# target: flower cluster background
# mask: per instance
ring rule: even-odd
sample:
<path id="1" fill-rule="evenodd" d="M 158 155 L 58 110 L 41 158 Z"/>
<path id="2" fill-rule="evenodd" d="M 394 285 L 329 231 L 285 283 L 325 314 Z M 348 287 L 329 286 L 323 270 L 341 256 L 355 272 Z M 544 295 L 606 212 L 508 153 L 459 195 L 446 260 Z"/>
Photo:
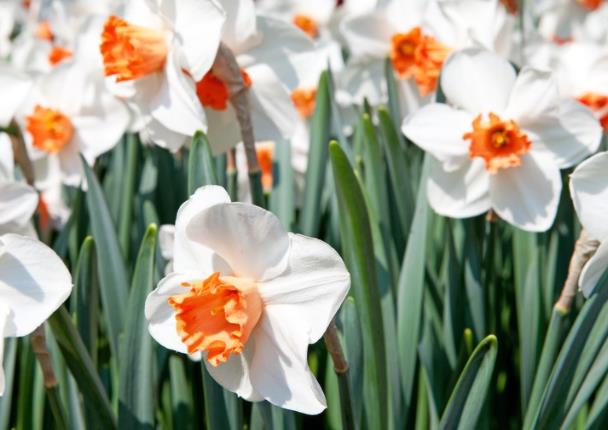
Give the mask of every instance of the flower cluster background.
<path id="1" fill-rule="evenodd" d="M 0 429 L 190 429 L 231 430 L 362 429 L 608 429 L 608 0 L 0 0 Z"/>

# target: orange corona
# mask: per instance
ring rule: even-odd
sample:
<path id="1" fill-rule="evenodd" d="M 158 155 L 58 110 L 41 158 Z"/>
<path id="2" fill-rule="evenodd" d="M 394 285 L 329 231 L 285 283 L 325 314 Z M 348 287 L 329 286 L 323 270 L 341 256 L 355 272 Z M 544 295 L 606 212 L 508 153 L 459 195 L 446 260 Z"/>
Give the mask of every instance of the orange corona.
<path id="1" fill-rule="evenodd" d="M 52 154 L 59 152 L 72 138 L 74 131 L 73 125 L 67 116 L 56 110 L 42 107 L 37 104 L 32 115 L 26 117 L 26 128 L 32 138 L 32 143 L 34 147 L 42 151 Z"/>
<path id="2" fill-rule="evenodd" d="M 391 49 L 390 56 L 394 70 L 396 71 L 400 78 L 405 79 L 412 77 L 415 79 L 420 94 L 424 96 L 429 94 L 436 89 L 437 83 L 442 65 L 445 60 L 450 53 L 450 49 L 445 46 L 431 36 L 425 35 L 418 26 L 406 33 L 398 33 L 394 35 L 391 40 Z"/>
<path id="3" fill-rule="evenodd" d="M 576 0 L 581 6 L 590 11 L 592 11 L 596 10 L 602 5 L 604 0 Z"/>
<path id="4" fill-rule="evenodd" d="M 298 14 L 293 17 L 293 24 L 308 35 L 313 38 L 318 37 L 318 27 L 315 21 L 310 17 L 306 15 L 302 14 Z"/>
<path id="5" fill-rule="evenodd" d="M 196 90 L 199 100 L 203 106 L 219 111 L 223 111 L 227 108 L 229 96 L 229 90 L 225 82 L 218 77 L 212 72 L 212 71 L 208 71 L 201 80 L 196 83 Z M 245 70 L 241 69 L 241 76 L 246 87 L 251 87 L 252 83 L 250 76 Z"/>
<path id="6" fill-rule="evenodd" d="M 118 81 L 126 81 L 140 78 L 158 71 L 162 70 L 167 58 L 168 50 L 164 32 L 160 30 L 131 25 L 117 16 L 112 16 L 106 21 L 101 38 L 100 50 L 103 58 L 106 76 L 116 75 Z"/>
<path id="7" fill-rule="evenodd" d="M 531 145 L 527 135 L 520 130 L 516 122 L 512 120 L 503 121 L 496 115 L 490 112 L 489 120 L 484 122 L 481 115 L 476 116 L 472 124 L 473 130 L 463 135 L 463 139 L 471 141 L 469 148 L 469 152 L 470 158 L 479 157 L 484 159 L 486 169 L 493 174 L 497 173 L 499 169 L 503 169 L 521 165 L 521 156 L 529 152 Z"/>
<path id="8" fill-rule="evenodd" d="M 53 41 L 54 37 L 54 34 L 48 21 L 42 21 L 37 25 L 36 29 L 35 34 L 38 39 L 49 41 Z"/>
<path id="9" fill-rule="evenodd" d="M 48 58 L 50 65 L 56 65 L 66 59 L 71 57 L 73 55 L 71 51 L 60 46 L 54 46 L 50 52 Z"/>
<path id="10" fill-rule="evenodd" d="M 207 352 L 207 361 L 213 366 L 217 366 L 227 361 L 231 355 L 241 353 L 253 329 L 261 316 L 263 304 L 256 287 L 255 283 L 245 279 L 226 276 L 222 278 L 218 271 L 204 280 L 190 283 L 183 283 L 182 286 L 188 288 L 188 292 L 170 297 L 167 302 L 175 309 L 176 326 L 177 332 L 190 354 L 199 351 Z"/>
<path id="11" fill-rule="evenodd" d="M 256 143 L 256 153 L 259 166 L 262 173 L 261 180 L 263 188 L 265 192 L 269 192 L 272 188 L 273 184 L 273 166 L 274 146 L 274 142 L 266 142 L 262 143 Z"/>
<path id="12" fill-rule="evenodd" d="M 294 90 L 291 94 L 291 100 L 299 114 L 303 118 L 307 118 L 311 116 L 315 108 L 316 92 L 316 88 L 299 88 Z"/>
<path id="13" fill-rule="evenodd" d="M 577 100 L 595 112 L 598 117 L 601 124 L 604 129 L 608 131 L 608 95 L 603 95 L 589 92 L 577 98 Z"/>

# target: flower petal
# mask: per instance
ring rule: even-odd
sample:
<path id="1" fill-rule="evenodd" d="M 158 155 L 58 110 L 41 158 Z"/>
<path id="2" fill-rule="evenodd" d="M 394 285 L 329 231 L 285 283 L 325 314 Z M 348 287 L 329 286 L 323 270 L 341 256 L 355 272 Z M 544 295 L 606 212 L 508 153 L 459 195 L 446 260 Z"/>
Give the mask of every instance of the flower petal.
<path id="1" fill-rule="evenodd" d="M 34 189 L 26 184 L 17 182 L 0 182 L 0 227 L 4 232 L 8 226 L 23 226 L 30 221 L 38 205 L 38 194 Z"/>
<path id="2" fill-rule="evenodd" d="M 608 268 L 608 240 L 603 240 L 593 256 L 588 260 L 583 269 L 579 278 L 579 287 L 587 299 L 590 296 L 600 280 L 603 274 Z"/>
<path id="3" fill-rule="evenodd" d="M 287 270 L 279 276 L 267 282 L 259 283 L 258 288 L 261 297 L 266 305 L 280 305 L 285 308 L 292 308 L 293 319 L 298 318 L 305 327 L 309 337 L 307 342 L 314 343 L 321 338 L 347 294 L 350 284 L 350 276 L 340 256 L 331 246 L 320 240 L 297 234 L 289 233 L 290 241 L 289 260 Z"/>
<path id="4" fill-rule="evenodd" d="M 160 226 L 159 231 L 159 246 L 162 257 L 166 260 L 172 260 L 173 256 L 175 233 L 175 225 L 165 224 Z"/>
<path id="5" fill-rule="evenodd" d="M 560 102 L 560 109 L 558 117 L 550 117 L 528 125 L 524 130 L 531 140 L 533 151 L 541 152 L 552 158 L 559 168 L 567 168 L 577 164 L 585 158 L 597 151 L 602 137 L 602 127 L 590 109 L 573 100 L 565 99 Z"/>
<path id="6" fill-rule="evenodd" d="M 541 71 L 526 67 L 518 75 L 511 93 L 506 111 L 504 115 L 509 119 L 514 119 L 520 127 L 526 127 L 535 123 L 538 119 L 557 116 L 559 111 L 559 96 L 557 83 L 551 72 Z"/>
<path id="7" fill-rule="evenodd" d="M 161 6 L 163 14 L 173 21 L 173 28 L 179 39 L 186 69 L 196 81 L 201 80 L 205 74 L 211 67 L 215 59 L 222 33 L 222 27 L 226 18 L 226 14 L 216 1 L 208 0 L 177 0 L 173 1 L 163 1 Z"/>
<path id="8" fill-rule="evenodd" d="M 606 215 L 608 212 L 608 152 L 603 152 L 592 157 L 580 164 L 574 171 L 570 178 L 570 188 L 572 200 L 579 219 L 582 225 L 592 238 L 600 240 L 608 238 L 608 225 L 606 222 Z"/>
<path id="9" fill-rule="evenodd" d="M 386 18 L 386 15 L 381 11 L 347 18 L 340 24 L 340 30 L 348 46 L 351 55 L 358 60 L 363 58 L 368 59 L 383 59 L 389 54 L 391 37 L 397 31 Z"/>
<path id="10" fill-rule="evenodd" d="M 501 170 L 496 174 L 491 176 L 490 183 L 490 191 L 492 206 L 498 215 L 506 221 L 524 230 L 538 232 L 547 231 L 554 222 L 558 206 L 562 184 L 559 169 L 548 157 L 533 152 L 522 156 L 522 165 Z"/>
<path id="11" fill-rule="evenodd" d="M 4 349 L 5 330 L 8 320 L 10 311 L 8 307 L 4 304 L 0 302 L 0 396 L 3 396 L 5 389 L 5 376 L 3 367 Z"/>
<path id="12" fill-rule="evenodd" d="M 213 206 L 230 202 L 230 198 L 224 188 L 217 186 L 205 186 L 196 190 L 194 194 L 179 208 L 176 219 L 173 256 L 174 260 L 174 268 L 176 272 L 185 273 L 199 273 L 204 274 L 215 271 L 226 272 L 231 272 L 229 265 L 225 262 L 211 249 L 198 241 L 191 240 L 186 231 L 188 225 L 196 216 Z"/>
<path id="13" fill-rule="evenodd" d="M 257 281 L 262 281 L 274 278 L 284 272 L 287 265 L 289 245 L 289 237 L 278 218 L 272 213 L 254 205 L 239 203 L 225 203 L 212 206 L 194 216 L 186 226 L 186 237 L 191 241 L 213 250 L 229 264 L 236 276 L 248 278 Z"/>
<path id="14" fill-rule="evenodd" d="M 222 40 L 234 53 L 242 52 L 251 43 L 257 32 L 255 4 L 253 0 L 218 0 L 222 7 L 226 12 L 226 21 L 223 27 L 222 34 Z"/>
<path id="15" fill-rule="evenodd" d="M 452 170 L 462 165 L 468 157 L 468 150 L 469 146 L 462 136 L 472 129 L 473 115 L 467 112 L 453 108 L 444 104 L 435 103 L 426 106 L 406 118 L 402 125 L 402 132 L 413 142 L 432 155 L 438 160 L 446 165 L 446 170 Z"/>
<path id="16" fill-rule="evenodd" d="M 491 208 L 489 193 L 489 176 L 481 159 L 477 159 L 463 163 L 457 170 L 448 171 L 436 160 L 430 159 L 430 169 L 426 191 L 430 206 L 438 213 L 445 216 L 456 218 L 465 218 L 475 216 L 487 211 Z"/>
<path id="17" fill-rule="evenodd" d="M 441 76 L 441 87 L 448 101 L 457 107 L 461 108 L 475 114 L 492 112 L 499 115 L 504 111 L 507 106 L 510 94 L 516 79 L 516 74 L 514 69 L 508 61 L 491 52 L 479 49 L 468 49 L 454 53 L 449 57 L 444 64 Z"/>
<path id="18" fill-rule="evenodd" d="M 16 112 L 25 100 L 32 86 L 32 79 L 27 75 L 14 70 L 10 66 L 0 65 L 0 89 L 2 93 L 2 97 L 0 97 L 0 126 L 7 126 L 15 115 Z"/>
<path id="19" fill-rule="evenodd" d="M 0 133 L 0 180 L 12 180 L 14 176 L 14 157 L 11 140 L 7 133 Z"/>
<path id="20" fill-rule="evenodd" d="M 293 319 L 291 312 L 291 307 L 283 307 L 279 305 L 268 305 L 252 334 L 255 342 L 256 347 L 251 366 L 251 377 L 254 388 L 265 399 L 275 405 L 288 409 L 307 414 L 320 414 L 326 407 L 326 401 L 322 390 L 308 366 L 307 361 L 308 335 L 305 327 Z"/>
<path id="21" fill-rule="evenodd" d="M 6 304 L 10 309 L 11 313 L 5 331 L 5 336 L 23 336 L 29 334 L 49 317 L 68 297 L 72 288 L 72 282 L 71 275 L 62 261 L 51 249 L 36 239 L 12 234 L 7 234 L 0 237 L 0 302 Z"/>
<path id="22" fill-rule="evenodd" d="M 231 355 L 227 362 L 223 363 L 216 367 L 212 366 L 207 360 L 203 360 L 209 373 L 216 382 L 226 389 L 249 401 L 259 401 L 264 399 L 253 387 L 251 379 L 251 364 L 255 348 L 255 344 L 254 339 L 250 338 L 241 354 Z"/>

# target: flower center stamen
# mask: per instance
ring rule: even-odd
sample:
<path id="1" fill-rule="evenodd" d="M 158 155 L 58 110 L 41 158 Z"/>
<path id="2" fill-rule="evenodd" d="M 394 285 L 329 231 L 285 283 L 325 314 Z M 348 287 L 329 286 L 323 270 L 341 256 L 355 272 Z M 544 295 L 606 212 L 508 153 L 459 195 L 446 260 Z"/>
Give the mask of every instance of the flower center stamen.
<path id="1" fill-rule="evenodd" d="M 445 60 L 450 53 L 450 49 L 445 46 L 431 36 L 423 34 L 421 27 L 415 27 L 406 33 L 398 33 L 392 36 L 390 57 L 394 69 L 401 79 L 414 78 L 418 87 L 420 94 L 424 96 L 427 95 L 436 89 L 437 83 L 442 65 Z"/>
<path id="2" fill-rule="evenodd" d="M 223 111 L 227 108 L 229 96 L 229 90 L 225 82 L 218 77 L 210 70 L 201 80 L 196 83 L 196 90 L 199 100 L 203 106 L 219 111 Z M 241 73 L 244 83 L 247 88 L 251 87 L 252 83 L 250 76 L 244 69 L 241 69 Z"/>
<path id="3" fill-rule="evenodd" d="M 190 354 L 199 351 L 207 352 L 207 359 L 211 365 L 216 366 L 227 361 L 231 354 L 237 354 L 241 353 L 253 329 L 261 316 L 263 305 L 255 283 L 250 280 L 227 276 L 221 278 L 219 272 L 215 272 L 205 280 L 181 284 L 185 287 L 190 288 L 188 292 L 170 297 L 167 302 L 175 309 L 176 326 L 177 332 Z"/>
<path id="4" fill-rule="evenodd" d="M 116 75 L 118 82 L 137 79 L 161 70 L 166 62 L 168 49 L 163 30 L 153 29 L 132 25 L 120 18 L 112 15 L 105 23 L 102 35 L 100 48 L 103 58 L 106 76 Z"/>
<path id="5" fill-rule="evenodd" d="M 31 134 L 33 142 L 33 146 L 42 151 L 52 154 L 59 152 L 71 139 L 74 132 L 74 128 L 68 117 L 56 110 L 46 108 L 36 105 L 33 114 L 26 117 L 26 129 Z"/>
<path id="6" fill-rule="evenodd" d="M 298 14 L 293 17 L 293 24 L 301 30 L 312 38 L 318 37 L 318 26 L 314 19 L 313 19 L 307 15 L 302 14 Z"/>
<path id="7" fill-rule="evenodd" d="M 512 120 L 503 121 L 496 115 L 490 112 L 489 117 L 489 121 L 483 122 L 481 114 L 476 117 L 472 123 L 473 131 L 464 134 L 463 139 L 471 141 L 469 148 L 469 155 L 471 159 L 475 157 L 480 157 L 484 159 L 486 169 L 492 174 L 497 173 L 499 169 L 503 169 L 521 165 L 521 156 L 529 152 L 531 143 L 527 135 L 520 130 L 516 122 Z"/>
<path id="8" fill-rule="evenodd" d="M 291 100 L 299 114 L 301 118 L 306 118 L 311 116 L 314 111 L 316 98 L 316 88 L 299 88 L 294 90 L 291 94 Z"/>

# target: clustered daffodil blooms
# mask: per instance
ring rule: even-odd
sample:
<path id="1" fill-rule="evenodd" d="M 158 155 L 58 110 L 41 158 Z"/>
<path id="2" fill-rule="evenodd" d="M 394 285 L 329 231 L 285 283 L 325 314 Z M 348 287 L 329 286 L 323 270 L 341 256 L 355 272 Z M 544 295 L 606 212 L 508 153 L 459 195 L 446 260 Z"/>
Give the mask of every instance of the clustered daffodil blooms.
<path id="1" fill-rule="evenodd" d="M 331 247 L 320 240 L 286 232 L 278 219 L 270 212 L 249 204 L 232 202 L 224 189 L 215 185 L 199 188 L 181 207 L 176 218 L 173 255 L 173 272 L 167 275 L 147 298 L 146 311 L 150 334 L 166 348 L 189 354 L 201 352 L 210 375 L 222 386 L 250 401 L 267 400 L 275 405 L 309 414 L 319 414 L 326 406 L 325 395 L 307 365 L 307 347 L 321 338 L 348 292 L 350 277 L 341 258 Z"/>

